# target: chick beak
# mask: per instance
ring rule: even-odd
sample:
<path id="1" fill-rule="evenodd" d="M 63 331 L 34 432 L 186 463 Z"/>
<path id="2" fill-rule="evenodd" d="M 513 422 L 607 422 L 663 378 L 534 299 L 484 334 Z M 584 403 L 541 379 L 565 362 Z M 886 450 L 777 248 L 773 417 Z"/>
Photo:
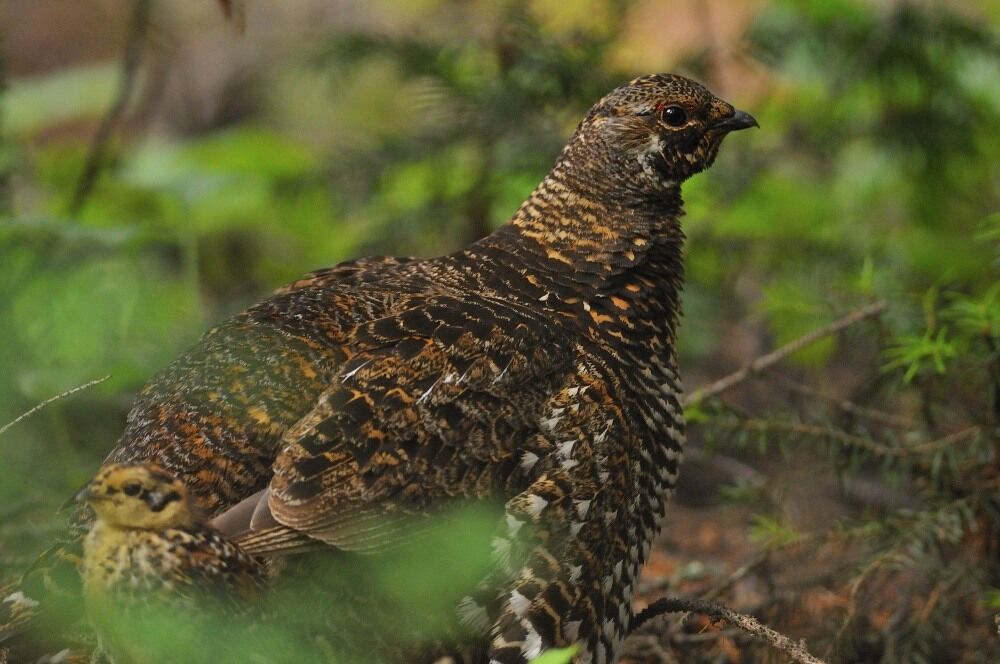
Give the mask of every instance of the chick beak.
<path id="1" fill-rule="evenodd" d="M 74 501 L 80 503 L 88 502 L 96 498 L 96 496 L 88 485 L 79 491 L 74 497 Z"/>
<path id="2" fill-rule="evenodd" d="M 88 503 L 99 498 L 99 497 L 91 491 L 90 483 L 88 483 L 69 499 L 64 502 L 60 507 L 58 512 L 63 512 L 76 504 Z"/>
<path id="3" fill-rule="evenodd" d="M 734 114 L 723 120 L 714 124 L 713 128 L 727 132 L 745 129 L 752 127 L 759 128 L 759 124 L 753 116 L 746 112 L 741 110 L 735 110 Z"/>

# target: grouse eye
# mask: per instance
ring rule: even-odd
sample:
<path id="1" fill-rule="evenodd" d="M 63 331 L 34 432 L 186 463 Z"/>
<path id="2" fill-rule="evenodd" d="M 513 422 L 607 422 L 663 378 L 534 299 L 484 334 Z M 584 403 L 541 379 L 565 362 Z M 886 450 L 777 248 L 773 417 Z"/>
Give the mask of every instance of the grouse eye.
<path id="1" fill-rule="evenodd" d="M 680 106 L 673 105 L 664 109 L 662 115 L 664 123 L 673 127 L 679 127 L 683 125 L 687 122 L 688 118 L 687 112 Z"/>
<path id="2" fill-rule="evenodd" d="M 125 494 L 130 496 L 134 496 L 139 494 L 141 490 L 141 485 L 138 483 L 129 483 L 124 486 L 122 490 Z"/>

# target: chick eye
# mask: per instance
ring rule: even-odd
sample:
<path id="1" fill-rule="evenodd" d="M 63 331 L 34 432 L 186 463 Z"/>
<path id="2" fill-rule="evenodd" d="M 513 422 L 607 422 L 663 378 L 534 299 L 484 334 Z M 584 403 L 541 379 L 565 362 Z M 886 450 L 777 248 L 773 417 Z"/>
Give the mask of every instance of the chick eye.
<path id="1" fill-rule="evenodd" d="M 675 105 L 669 106 L 663 110 L 662 117 L 665 124 L 674 127 L 679 127 L 683 125 L 687 122 L 688 118 L 687 112 L 682 107 Z"/>
<path id="2" fill-rule="evenodd" d="M 131 483 L 125 485 L 122 490 L 125 494 L 130 496 L 134 496 L 139 494 L 141 490 L 141 485 L 137 483 Z"/>

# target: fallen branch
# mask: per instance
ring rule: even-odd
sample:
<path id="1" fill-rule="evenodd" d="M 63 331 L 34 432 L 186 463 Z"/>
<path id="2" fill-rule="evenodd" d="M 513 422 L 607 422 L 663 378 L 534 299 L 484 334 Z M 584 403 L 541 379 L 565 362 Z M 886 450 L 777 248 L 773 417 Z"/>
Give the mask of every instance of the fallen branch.
<path id="1" fill-rule="evenodd" d="M 881 315 L 887 307 L 886 301 L 879 301 L 848 313 L 841 318 L 808 333 L 753 361 L 741 369 L 694 391 L 682 400 L 684 406 L 696 404 L 710 397 L 715 396 L 780 362 L 789 356 L 818 341 L 857 323 Z"/>
<path id="2" fill-rule="evenodd" d="M 683 612 L 695 612 L 707 615 L 717 621 L 723 621 L 761 639 L 786 654 L 794 661 L 803 664 L 825 664 L 821 660 L 809 653 L 803 640 L 796 643 L 788 637 L 762 624 L 751 616 L 739 613 L 717 602 L 698 599 L 670 597 L 656 600 L 634 617 L 630 626 L 631 633 L 650 620 L 666 613 Z"/>
<path id="3" fill-rule="evenodd" d="M 111 373 L 103 377 L 93 380 L 79 386 L 72 388 L 45 400 L 20 415 L 0 428 L 0 435 L 18 423 L 34 414 L 54 402 L 101 383 L 111 378 Z"/>
<path id="4" fill-rule="evenodd" d="M 83 170 L 77 181 L 69 207 L 70 213 L 74 215 L 80 211 L 92 191 L 104 162 L 108 143 L 115 127 L 119 122 L 127 107 L 132 95 L 141 62 L 142 53 L 149 22 L 151 0 L 135 0 L 131 19 L 129 24 L 120 73 L 119 84 L 115 99 L 104 115 L 92 139 Z"/>

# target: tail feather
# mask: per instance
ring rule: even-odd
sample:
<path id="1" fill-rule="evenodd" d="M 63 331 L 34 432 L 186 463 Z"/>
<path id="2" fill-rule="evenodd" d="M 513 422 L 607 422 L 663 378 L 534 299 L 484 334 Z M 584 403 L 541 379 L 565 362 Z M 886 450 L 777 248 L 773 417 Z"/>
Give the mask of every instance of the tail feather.
<path id="1" fill-rule="evenodd" d="M 325 547 L 323 543 L 295 530 L 282 526 L 277 526 L 256 530 L 252 530 L 233 538 L 234 542 L 247 552 L 254 555 L 283 555 L 314 550 Z"/>

